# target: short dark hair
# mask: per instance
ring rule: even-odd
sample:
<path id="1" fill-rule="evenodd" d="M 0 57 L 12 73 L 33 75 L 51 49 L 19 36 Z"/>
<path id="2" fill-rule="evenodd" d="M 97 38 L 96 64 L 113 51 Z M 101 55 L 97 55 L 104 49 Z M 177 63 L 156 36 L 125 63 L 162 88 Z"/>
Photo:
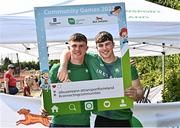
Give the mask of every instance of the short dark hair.
<path id="1" fill-rule="evenodd" d="M 68 42 L 73 41 L 78 42 L 82 42 L 82 41 L 87 43 L 87 39 L 86 36 L 80 33 L 73 33 L 75 34 L 71 35 L 68 41 Z"/>
<path id="2" fill-rule="evenodd" d="M 100 32 L 96 35 L 95 40 L 96 44 L 99 43 L 101 43 L 107 41 L 112 41 L 113 43 L 113 37 L 110 33 L 105 31 L 102 31 Z"/>

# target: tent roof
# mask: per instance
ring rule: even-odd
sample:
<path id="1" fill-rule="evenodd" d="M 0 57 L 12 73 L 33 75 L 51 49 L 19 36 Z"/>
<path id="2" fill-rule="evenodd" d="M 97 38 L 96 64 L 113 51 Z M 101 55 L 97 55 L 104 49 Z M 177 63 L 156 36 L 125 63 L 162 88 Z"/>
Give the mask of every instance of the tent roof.
<path id="1" fill-rule="evenodd" d="M 125 2 L 126 7 L 127 21 L 128 32 L 130 42 L 131 56 L 161 55 L 162 50 L 162 43 L 165 43 L 167 52 L 167 54 L 180 53 L 180 11 L 175 10 L 152 3 L 143 0 L 139 0 L 135 2 L 128 0 L 103 0 L 103 4 L 104 3 L 115 2 Z M 61 1 L 57 0 L 52 0 L 51 2 L 47 0 L 35 2 L 31 0 L 22 1 L 24 0 L 17 0 L 13 1 L 7 0 L 1 3 L 0 22 L 0 47 L 4 47 L 12 49 L 32 55 L 38 56 L 37 51 L 37 44 L 36 29 L 34 16 L 33 7 L 44 6 L 49 6 L 54 5 L 58 6 L 65 5 L 90 4 L 101 3 L 102 1 L 90 0 L 92 1 L 76 0 L 65 0 Z M 59 50 L 65 48 L 64 42 L 73 31 L 69 31 L 65 28 L 62 33 L 58 33 L 54 30 L 47 30 L 47 32 L 52 33 L 47 38 L 47 42 L 52 42 L 48 44 L 49 48 L 50 55 L 53 59 L 60 55 Z M 93 40 L 95 33 L 92 33 L 90 27 L 88 27 L 81 31 L 88 36 L 88 40 Z M 107 26 L 105 27 L 101 26 L 102 30 L 106 30 L 116 34 L 118 30 L 112 26 Z M 157 44 L 161 46 L 150 45 L 146 44 L 142 44 L 142 42 L 147 42 L 151 44 Z M 93 43 L 88 43 L 93 47 L 94 47 Z M 31 50 L 27 50 L 27 47 L 31 48 Z M 117 53 L 119 50 L 117 47 Z M 57 53 L 56 53 L 55 49 L 57 49 Z M 59 42 L 57 43 L 52 43 L 53 42 Z"/>
<path id="2" fill-rule="evenodd" d="M 0 4 L 1 10 L 0 15 L 19 16 L 27 16 L 34 17 L 34 7 L 51 6 L 73 5 L 93 4 L 110 3 L 112 3 L 125 2 L 126 6 L 127 16 L 127 20 L 130 21 L 144 21 L 163 22 L 178 22 L 180 21 L 180 17 L 177 16 L 177 14 L 180 14 L 180 11 L 165 7 L 143 0 L 138 0 L 135 2 L 130 1 L 132 0 L 110 0 L 112 1 L 106 0 L 101 1 L 93 0 L 89 1 L 79 0 L 53 0 L 49 1 L 49 0 L 38 1 L 26 0 L 27 1 L 21 0 L 7 0 Z"/>

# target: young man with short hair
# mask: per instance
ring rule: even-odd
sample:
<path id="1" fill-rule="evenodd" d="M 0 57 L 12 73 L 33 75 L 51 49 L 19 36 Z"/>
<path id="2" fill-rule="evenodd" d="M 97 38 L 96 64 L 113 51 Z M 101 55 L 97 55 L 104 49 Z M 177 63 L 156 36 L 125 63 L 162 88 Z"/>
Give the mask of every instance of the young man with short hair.
<path id="1" fill-rule="evenodd" d="M 72 81 L 77 81 L 90 80 L 91 78 L 89 71 L 85 62 L 84 61 L 84 56 L 88 48 L 87 45 L 87 39 L 83 34 L 79 33 L 75 33 L 69 38 L 68 45 L 71 57 L 69 61 L 67 66 L 69 79 Z M 84 113 L 80 114 L 76 114 L 62 115 L 54 116 L 52 120 L 52 123 L 50 127 L 89 127 L 90 125 L 90 113 Z M 60 66 L 60 64 L 54 64 L 50 70 L 50 78 L 52 83 L 56 83 L 59 82 L 57 76 L 58 70 Z"/>
<path id="2" fill-rule="evenodd" d="M 99 66 L 95 65 L 93 68 L 97 71 L 90 75 L 92 75 L 92 79 L 97 79 L 102 78 L 100 79 L 107 78 L 117 78 L 122 77 L 121 64 L 121 60 L 120 58 L 115 56 L 113 51 L 114 45 L 113 38 L 111 34 L 105 31 L 103 31 L 98 33 L 95 39 L 97 49 L 99 54 L 100 55 L 95 58 L 100 61 L 99 62 L 101 66 Z M 110 127 L 131 127 L 131 122 L 132 114 L 133 114 L 131 110 L 129 109 L 121 109 L 119 110 L 115 110 L 98 112 L 96 113 L 97 115 L 95 123 L 96 128 L 97 127 L 105 127 L 103 126 Z M 143 94 L 143 90 L 140 84 L 140 82 L 138 78 L 137 69 L 136 71 L 135 67 L 131 66 L 132 86 L 126 90 L 125 91 L 125 96 L 128 96 L 134 100 L 137 101 L 142 98 Z M 92 67 L 92 63 L 91 56 L 88 60 L 88 62 L 91 66 L 89 66 L 89 70 L 91 71 L 90 67 Z"/>

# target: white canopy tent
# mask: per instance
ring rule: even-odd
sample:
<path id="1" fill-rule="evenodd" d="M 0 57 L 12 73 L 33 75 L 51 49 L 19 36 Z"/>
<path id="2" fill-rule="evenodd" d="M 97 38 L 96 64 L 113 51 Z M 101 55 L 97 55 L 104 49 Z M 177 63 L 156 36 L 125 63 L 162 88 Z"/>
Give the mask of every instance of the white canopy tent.
<path id="1" fill-rule="evenodd" d="M 24 1 L 20 0 L 13 1 L 7 0 L 0 5 L 2 9 L 0 13 L 0 47 L 4 47 L 28 54 L 38 58 L 37 45 L 37 41 L 35 23 L 33 7 L 44 6 L 53 6 L 51 5 L 59 6 L 66 5 L 89 4 L 121 2 L 125 2 L 127 15 L 127 24 L 129 35 L 130 56 L 145 56 L 162 55 L 162 51 L 168 54 L 180 53 L 180 11 L 175 10 L 168 8 L 155 4 L 142 0 L 138 0 L 135 2 L 128 0 L 107 0 L 99 1 L 93 0 L 89 1 L 79 0 L 65 0 L 61 1 L 57 0 L 48 1 L 48 0 L 36 2 L 32 2 L 31 0 Z M 49 59 L 58 59 L 61 52 L 65 47 L 64 43 L 73 32 L 81 32 L 88 36 L 90 49 L 96 51 L 93 41 L 96 33 L 92 33 L 91 27 L 84 28 L 84 30 L 78 30 L 78 28 L 67 29 L 67 28 L 61 30 L 61 31 L 50 28 L 47 30 L 48 36 L 47 38 L 48 44 Z M 111 26 L 99 26 L 104 30 L 111 32 L 113 34 L 118 32 L 112 24 Z M 115 50 L 118 55 L 119 50 L 118 43 L 117 41 L 117 46 Z M 115 34 L 115 39 L 118 39 L 118 35 Z"/>
<path id="2" fill-rule="evenodd" d="M 130 47 L 130 52 L 131 56 L 145 56 L 162 55 L 162 51 L 168 54 L 180 53 L 180 11 L 178 11 L 147 2 L 143 0 L 137 0 L 135 3 L 129 0 L 103 0 L 103 4 L 104 3 L 115 2 L 120 2 L 125 1 L 126 5 L 127 15 L 127 21 L 129 33 Z M 33 11 L 33 7 L 42 6 L 78 4 L 89 4 L 98 3 L 102 2 L 93 0 L 89 1 L 81 0 L 64 0 L 63 2 L 59 0 L 51 0 L 51 3 L 47 0 L 43 0 L 42 3 L 30 3 L 35 1 L 29 0 L 15 0 L 13 1 L 8 0 L 1 2 L 0 23 L 0 47 L 6 47 L 6 48 L 32 55 L 33 56 L 38 57 L 37 49 L 37 45 L 35 23 L 34 15 Z M 168 118 L 166 117 L 172 117 L 171 122 L 176 121 L 173 114 L 173 116 L 171 116 L 171 113 L 178 109 L 173 107 L 172 111 L 167 111 L 169 107 L 167 104 L 155 104 L 153 108 L 151 104 L 143 105 L 145 104 L 139 105 L 143 107 L 136 107 L 135 105 L 134 111 L 138 118 L 142 119 L 145 123 L 147 124 L 143 126 L 152 126 L 152 124 L 155 126 L 168 126 L 164 124 L 168 124 L 170 126 L 174 126 L 179 125 L 179 123 L 172 125 L 167 123 Z M 72 34 L 72 31 L 68 30 L 63 30 L 62 33 L 57 33 L 53 30 L 51 35 L 47 38 L 49 55 L 50 59 L 55 58 L 59 58 L 60 53 L 65 46 L 64 43 L 68 37 L 69 34 Z M 91 32 L 91 28 L 87 28 L 84 34 L 90 33 L 90 36 L 88 36 L 89 41 L 89 45 L 91 49 L 96 51 L 93 41 L 94 36 Z M 115 33 L 118 31 L 111 26 L 105 30 Z M 116 50 L 117 55 L 119 50 L 118 46 L 118 42 L 116 42 Z M 158 113 L 157 110 L 162 110 L 163 112 L 167 112 L 166 114 Z M 160 124 L 157 120 L 157 118 L 164 122 Z M 154 110 L 148 111 L 150 107 L 155 109 Z M 151 122 L 146 121 L 145 119 L 150 119 Z M 146 115 L 151 115 L 147 118 L 143 118 L 148 116 Z M 163 117 L 159 119 L 159 115 Z M 116 36 L 115 39 L 119 39 Z M 175 105 L 174 103 L 169 105 Z M 139 114 L 137 110 L 140 110 Z M 177 122 L 178 122 L 179 116 L 178 116 Z M 154 123 L 154 120 L 158 122 Z M 178 107 L 179 103 L 176 104 Z M 18 4 L 16 7 L 16 2 Z M 152 116 L 155 118 L 153 120 Z M 167 120 L 162 120 L 162 118 Z M 49 29 L 48 32 L 51 32 Z M 159 109 L 156 108 L 159 106 Z M 7 1 L 7 5 L 5 4 Z M 144 111 L 141 110 L 145 109 Z"/>

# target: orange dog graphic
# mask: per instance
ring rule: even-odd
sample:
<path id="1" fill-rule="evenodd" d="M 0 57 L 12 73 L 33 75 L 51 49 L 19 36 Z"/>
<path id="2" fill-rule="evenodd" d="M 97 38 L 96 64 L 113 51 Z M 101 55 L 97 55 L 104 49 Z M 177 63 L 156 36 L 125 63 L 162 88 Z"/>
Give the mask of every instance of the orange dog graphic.
<path id="1" fill-rule="evenodd" d="M 22 110 L 21 108 L 18 112 L 17 110 L 17 113 L 21 114 L 19 115 L 24 114 L 25 118 L 24 120 L 20 120 L 16 122 L 16 125 L 22 124 L 27 125 L 31 124 L 40 123 L 45 126 L 49 126 L 50 122 L 49 123 L 50 118 L 48 117 L 44 117 L 40 115 L 35 114 L 31 114 L 29 109 L 22 108 Z"/>

